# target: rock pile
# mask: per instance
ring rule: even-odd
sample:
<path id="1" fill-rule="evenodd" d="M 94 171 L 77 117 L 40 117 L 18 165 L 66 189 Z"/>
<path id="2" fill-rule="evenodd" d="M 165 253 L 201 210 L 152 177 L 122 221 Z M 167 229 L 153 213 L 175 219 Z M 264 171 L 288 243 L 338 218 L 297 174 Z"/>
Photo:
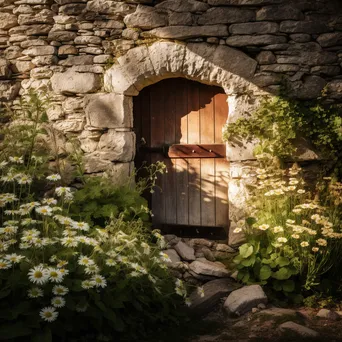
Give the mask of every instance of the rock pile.
<path id="1" fill-rule="evenodd" d="M 228 270 L 225 264 L 220 261 L 229 262 L 236 254 L 236 250 L 230 247 L 227 244 L 200 238 L 190 239 L 179 238 L 175 235 L 165 235 L 164 238 L 167 243 L 167 247 L 164 251 L 170 258 L 168 265 L 172 272 L 176 277 L 184 280 L 190 284 L 195 285 L 199 285 L 220 278 L 228 278 L 231 276 L 232 272 Z"/>

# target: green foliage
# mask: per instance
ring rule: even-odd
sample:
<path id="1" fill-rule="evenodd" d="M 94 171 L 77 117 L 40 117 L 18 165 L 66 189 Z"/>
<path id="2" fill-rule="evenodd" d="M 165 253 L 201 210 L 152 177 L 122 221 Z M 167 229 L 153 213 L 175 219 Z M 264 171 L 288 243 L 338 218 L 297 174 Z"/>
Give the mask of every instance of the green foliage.
<path id="1" fill-rule="evenodd" d="M 75 194 L 73 202 L 71 206 L 71 212 L 73 216 L 78 217 L 94 225 L 102 226 L 109 223 L 112 218 L 116 217 L 120 214 L 126 219 L 140 218 L 146 223 L 149 221 L 150 213 L 147 207 L 147 202 L 142 196 L 143 192 L 147 190 L 152 192 L 155 185 L 155 181 L 158 175 L 165 173 L 165 164 L 158 162 L 145 168 L 146 177 L 138 179 L 135 183 L 133 180 L 134 174 L 127 180 L 126 184 L 118 185 L 113 185 L 113 181 L 107 174 L 103 177 L 82 177 L 84 184 L 82 188 Z"/>
<path id="2" fill-rule="evenodd" d="M 165 246 L 165 241 L 158 231 L 151 231 L 146 228 L 150 212 L 140 194 L 147 189 L 152 190 L 157 174 L 162 173 L 165 166 L 158 164 L 150 167 L 150 180 L 143 180 L 120 187 L 113 186 L 108 177 L 84 177 L 81 165 L 77 168 L 79 179 L 83 181 L 83 188 L 79 189 L 64 186 L 64 179 L 59 172 L 62 161 L 58 161 L 58 156 L 45 147 L 44 139 L 53 131 L 45 121 L 45 106 L 38 95 L 32 94 L 23 105 L 20 113 L 13 114 L 12 119 L 4 128 L 5 137 L 1 145 L 0 172 L 0 341 L 33 341 L 48 342 L 53 340 L 64 341 L 77 340 L 81 341 L 139 339 L 155 327 L 178 322 L 179 308 L 188 294 L 182 281 L 172 279 L 165 262 L 169 258 L 161 251 Z M 47 162 L 53 158 L 56 169 L 51 170 Z M 78 153 L 73 156 L 77 164 L 81 159 Z M 64 286 L 62 293 L 56 292 L 59 285 Z"/>
<path id="3" fill-rule="evenodd" d="M 243 231 L 246 237 L 246 243 L 239 247 L 239 253 L 233 260 L 238 271 L 238 279 L 247 284 L 257 283 L 268 286 L 275 291 L 283 294 L 294 302 L 302 299 L 302 295 L 317 290 L 324 291 L 323 284 L 334 273 L 336 281 L 339 273 L 338 265 L 342 254 L 342 235 L 341 231 L 342 203 L 342 184 L 327 178 L 323 179 L 317 186 L 317 192 L 313 195 L 304 189 L 304 182 L 300 175 L 301 170 L 296 164 L 288 170 L 282 170 L 273 165 L 265 164 L 265 168 L 260 168 L 256 170 L 258 181 L 251 190 L 251 196 L 249 206 L 251 215 L 245 220 L 239 221 L 235 233 Z"/>
<path id="4" fill-rule="evenodd" d="M 321 99 L 314 101 L 297 101 L 279 97 L 273 97 L 271 98 L 265 98 L 258 109 L 248 117 L 238 119 L 236 122 L 227 124 L 224 128 L 223 133 L 224 140 L 233 143 L 243 139 L 251 140 L 256 139 L 260 142 L 256 148 L 256 154 L 267 153 L 271 154 L 280 158 L 285 158 L 292 157 L 296 149 L 296 139 L 303 138 L 310 140 L 317 147 L 324 157 L 335 159 L 341 153 L 342 125 L 341 111 L 337 106 L 327 105 L 323 104 Z"/>

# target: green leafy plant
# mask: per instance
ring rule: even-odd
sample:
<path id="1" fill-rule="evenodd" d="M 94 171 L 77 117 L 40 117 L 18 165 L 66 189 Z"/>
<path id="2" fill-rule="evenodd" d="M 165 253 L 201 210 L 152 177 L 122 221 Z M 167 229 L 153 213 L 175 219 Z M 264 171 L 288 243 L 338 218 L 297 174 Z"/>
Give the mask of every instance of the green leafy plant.
<path id="1" fill-rule="evenodd" d="M 284 170 L 269 165 L 256 170 L 258 182 L 252 191 L 250 207 L 252 211 L 246 221 L 240 221 L 235 233 L 245 232 L 246 243 L 239 247 L 239 254 L 235 257 L 234 262 L 238 271 L 238 279 L 245 283 L 258 283 L 271 286 L 273 290 L 282 292 L 295 301 L 301 299 L 300 294 L 317 288 L 324 276 L 333 270 L 341 256 L 342 249 L 341 216 L 341 206 L 340 208 L 342 186 L 336 182 L 330 183 L 329 177 L 321 182 L 315 197 L 305 190 L 305 183 L 300 175 L 301 169 L 296 163 L 290 169 Z"/>

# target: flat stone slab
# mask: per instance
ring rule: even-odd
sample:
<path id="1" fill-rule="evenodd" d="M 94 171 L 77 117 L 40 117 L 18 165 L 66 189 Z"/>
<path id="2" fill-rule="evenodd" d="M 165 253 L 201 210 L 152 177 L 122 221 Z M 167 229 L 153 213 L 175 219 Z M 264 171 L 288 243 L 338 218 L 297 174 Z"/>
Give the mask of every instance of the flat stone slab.
<path id="1" fill-rule="evenodd" d="M 309 328 L 290 321 L 284 323 L 279 326 L 279 331 L 283 333 L 287 333 L 293 336 L 296 336 L 304 338 L 317 338 L 319 337 L 319 333 Z"/>
<path id="2" fill-rule="evenodd" d="M 181 260 L 177 252 L 173 249 L 168 249 L 163 252 L 168 255 L 171 261 L 167 263 L 176 264 L 178 263 L 181 262 Z"/>
<path id="3" fill-rule="evenodd" d="M 181 241 L 180 241 L 172 248 L 174 248 L 183 260 L 190 261 L 196 260 L 194 249 L 183 242 Z"/>
<path id="4" fill-rule="evenodd" d="M 324 309 L 320 309 L 316 316 L 320 318 L 331 320 L 335 321 L 340 319 L 340 315 L 336 312 L 332 310 Z"/>
<path id="5" fill-rule="evenodd" d="M 209 261 L 204 259 L 205 260 L 197 260 L 193 262 L 189 265 L 190 270 L 198 274 L 212 276 L 223 278 L 225 277 L 229 277 L 231 273 L 222 263 L 214 262 Z"/>
<path id="6" fill-rule="evenodd" d="M 225 309 L 230 313 L 240 316 L 249 311 L 254 307 L 256 307 L 260 304 L 266 304 L 268 300 L 266 295 L 260 285 L 250 285 L 234 291 L 230 294 L 224 304 Z"/>
<path id="7" fill-rule="evenodd" d="M 191 305 L 190 308 L 190 312 L 195 315 L 204 315 L 208 313 L 219 303 L 220 299 L 226 296 L 233 291 L 242 286 L 231 279 L 217 279 L 208 282 L 203 285 L 204 297 L 201 297 L 195 290 L 190 296 Z"/>

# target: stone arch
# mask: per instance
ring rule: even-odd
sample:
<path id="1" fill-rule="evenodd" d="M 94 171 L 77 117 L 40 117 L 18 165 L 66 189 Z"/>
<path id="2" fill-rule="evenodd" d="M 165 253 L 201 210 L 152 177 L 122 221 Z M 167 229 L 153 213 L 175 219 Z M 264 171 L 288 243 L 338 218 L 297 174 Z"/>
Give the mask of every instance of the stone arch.
<path id="1" fill-rule="evenodd" d="M 219 45 L 212 45 L 205 43 L 191 43 L 187 44 L 163 41 L 154 43 L 150 45 L 143 45 L 130 50 L 124 55 L 116 59 L 115 63 L 105 74 L 105 88 L 107 91 L 125 95 L 134 96 L 138 94 L 140 90 L 147 86 L 167 78 L 176 77 L 182 77 L 208 84 L 222 87 L 228 95 L 256 91 L 258 88 L 251 83 L 257 66 L 257 62 L 242 52 L 227 46 Z"/>
<path id="2" fill-rule="evenodd" d="M 144 45 L 131 49 L 124 55 L 117 58 L 113 66 L 107 70 L 104 76 L 104 89 L 115 97 L 116 106 L 120 106 L 121 115 L 120 122 L 132 125 L 132 96 L 137 96 L 143 88 L 167 78 L 182 77 L 210 85 L 219 86 L 223 88 L 228 97 L 229 109 L 227 116 L 228 123 L 235 121 L 249 111 L 259 103 L 259 98 L 266 93 L 253 84 L 253 80 L 257 65 L 256 61 L 240 51 L 223 45 L 216 45 L 204 43 L 190 43 L 186 44 L 181 42 L 158 41 L 150 45 Z M 244 143 L 243 147 L 227 146 L 227 158 L 231 161 L 254 159 L 252 152 L 253 143 Z"/>

